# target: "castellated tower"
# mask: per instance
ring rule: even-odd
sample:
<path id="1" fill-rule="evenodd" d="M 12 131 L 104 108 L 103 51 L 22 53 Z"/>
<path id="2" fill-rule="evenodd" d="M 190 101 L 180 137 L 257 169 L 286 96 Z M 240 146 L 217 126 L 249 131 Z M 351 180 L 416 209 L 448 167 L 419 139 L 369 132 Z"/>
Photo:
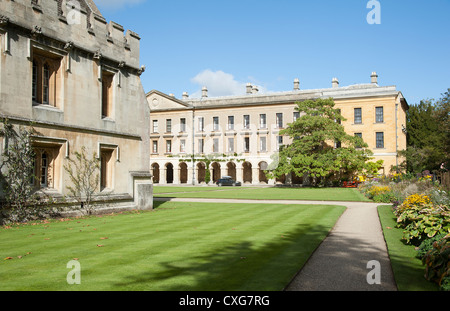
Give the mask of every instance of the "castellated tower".
<path id="1" fill-rule="evenodd" d="M 150 112 L 140 77 L 146 68 L 140 64 L 140 36 L 131 30 L 125 31 L 121 25 L 106 21 L 92 0 L 1 0 L 0 8 L 0 118 L 7 118 L 14 126 L 32 124 L 37 133 L 33 141 L 36 155 L 35 172 L 38 177 L 35 186 L 37 190 L 57 197 L 67 195 L 70 182 L 64 167 L 76 152 L 85 147 L 89 155 L 97 155 L 100 164 L 98 191 L 103 208 L 130 209 L 152 209 L 152 186 L 149 165 L 150 150 L 148 133 Z M 5 144 L 0 136 L 0 150 L 2 154 Z"/>

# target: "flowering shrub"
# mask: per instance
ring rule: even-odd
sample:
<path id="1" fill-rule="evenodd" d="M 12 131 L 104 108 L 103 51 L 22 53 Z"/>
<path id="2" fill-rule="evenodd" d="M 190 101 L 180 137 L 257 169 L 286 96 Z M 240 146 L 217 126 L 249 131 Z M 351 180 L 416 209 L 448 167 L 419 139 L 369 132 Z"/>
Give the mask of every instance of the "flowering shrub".
<path id="1" fill-rule="evenodd" d="M 432 177 L 429 171 L 425 171 L 417 176 L 410 174 L 399 175 L 395 173 L 388 178 L 372 178 L 359 186 L 359 190 L 367 197 L 376 202 L 392 203 L 394 213 L 397 218 L 397 227 L 403 230 L 402 240 L 408 244 L 418 246 L 418 255 L 426 266 L 425 276 L 428 280 L 439 283 L 441 290 L 450 290 L 450 193 Z"/>
<path id="2" fill-rule="evenodd" d="M 450 231 L 450 207 L 443 205 L 434 206 L 428 196 L 415 194 L 415 195 L 410 196 L 399 206 L 395 212 L 397 219 L 398 227 L 405 229 L 403 233 L 403 240 L 405 240 L 407 244 L 419 245 L 425 240 L 433 237 L 439 234 L 448 234 Z"/>
<path id="3" fill-rule="evenodd" d="M 419 181 L 423 182 L 421 181 L 432 181 L 432 176 L 430 175 L 426 175 L 421 177 L 420 176 Z"/>
<path id="4" fill-rule="evenodd" d="M 430 198 L 426 195 L 417 194 L 413 194 L 413 195 L 408 196 L 403 202 L 397 209 L 397 213 L 400 214 L 406 210 L 408 209 L 417 208 L 421 209 L 423 208 L 430 207 L 431 202 Z"/>
<path id="5" fill-rule="evenodd" d="M 388 186 L 380 186 L 376 185 L 371 187 L 366 191 L 366 196 L 370 199 L 374 200 L 376 202 L 390 203 L 394 201 L 395 197 L 392 192 L 390 187 Z"/>

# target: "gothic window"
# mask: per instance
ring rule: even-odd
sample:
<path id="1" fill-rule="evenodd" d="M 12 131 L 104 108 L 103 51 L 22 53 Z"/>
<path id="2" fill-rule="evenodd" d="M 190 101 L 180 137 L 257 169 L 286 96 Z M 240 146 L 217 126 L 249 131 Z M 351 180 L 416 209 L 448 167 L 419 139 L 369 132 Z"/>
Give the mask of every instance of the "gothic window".
<path id="1" fill-rule="evenodd" d="M 100 154 L 100 158 L 101 162 L 100 161 L 101 183 L 101 190 L 108 189 L 113 189 L 113 154 L 114 150 L 110 149 L 102 149 Z"/>
<path id="2" fill-rule="evenodd" d="M 37 101 L 38 79 L 38 66 L 36 61 L 33 61 L 32 78 L 32 97 L 33 101 Z"/>
<path id="3" fill-rule="evenodd" d="M 113 74 L 106 71 L 102 71 L 102 118 L 112 118 L 113 116 L 113 79 L 114 75 Z"/>
<path id="4" fill-rule="evenodd" d="M 43 67 L 43 104 L 49 104 L 49 93 L 50 75 L 50 68 L 48 64 L 46 62 Z"/>
<path id="5" fill-rule="evenodd" d="M 44 146 L 40 147 L 34 147 L 35 158 L 33 162 L 34 169 L 33 170 L 33 178 L 29 182 L 39 188 L 54 188 L 55 180 L 55 165 L 59 148 L 60 147 L 55 146 L 55 147 Z"/>
<path id="6" fill-rule="evenodd" d="M 49 167 L 48 159 L 49 161 L 48 157 L 47 152 L 43 152 L 41 156 L 41 164 L 40 185 L 43 189 L 44 188 L 48 186 L 48 165 Z"/>
<path id="7" fill-rule="evenodd" d="M 32 64 L 32 98 L 33 104 L 38 105 L 40 104 L 53 106 L 54 107 L 58 107 L 57 99 L 58 73 L 61 63 L 61 58 L 50 56 L 34 52 Z"/>

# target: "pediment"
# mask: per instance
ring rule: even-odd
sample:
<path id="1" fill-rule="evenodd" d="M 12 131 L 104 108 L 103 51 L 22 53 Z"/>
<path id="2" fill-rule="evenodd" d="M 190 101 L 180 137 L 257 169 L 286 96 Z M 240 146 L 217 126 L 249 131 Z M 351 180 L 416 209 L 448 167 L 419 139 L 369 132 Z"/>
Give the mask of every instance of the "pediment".
<path id="1" fill-rule="evenodd" d="M 192 107 L 190 105 L 174 97 L 155 90 L 153 90 L 146 95 L 149 106 L 151 111 L 162 110 L 167 110 L 188 109 Z"/>

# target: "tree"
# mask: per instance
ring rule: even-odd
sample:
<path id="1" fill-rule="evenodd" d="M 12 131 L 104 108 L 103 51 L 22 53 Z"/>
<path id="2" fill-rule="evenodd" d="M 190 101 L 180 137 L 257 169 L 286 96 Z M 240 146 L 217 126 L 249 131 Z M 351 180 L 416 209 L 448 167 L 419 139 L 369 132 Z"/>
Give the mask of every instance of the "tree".
<path id="1" fill-rule="evenodd" d="M 58 210 L 53 204 L 53 200 L 43 193 L 37 193 L 35 186 L 35 182 L 36 178 L 34 170 L 35 155 L 32 144 L 32 137 L 36 132 L 32 126 L 27 127 L 23 126 L 15 127 L 6 119 L 1 120 L 2 127 L 0 134 L 4 138 L 6 147 L 2 154 L 0 165 L 1 175 L 3 176 L 2 187 L 4 194 L 4 201 L 0 217 L 12 222 L 23 222 L 34 219 L 44 218 L 49 215 L 57 214 Z"/>
<path id="2" fill-rule="evenodd" d="M 293 123 L 289 124 L 287 128 L 281 131 L 279 135 L 287 135 L 292 139 L 292 143 L 283 147 L 280 151 L 277 161 L 279 165 L 270 173 L 271 177 L 280 177 L 286 174 L 292 173 L 299 177 L 307 175 L 313 178 L 313 184 L 316 185 L 319 180 L 325 181 L 330 177 L 343 171 L 350 175 L 366 170 L 366 163 L 372 154 L 360 137 L 348 135 L 341 124 L 345 120 L 338 109 L 334 108 L 335 104 L 332 98 L 326 99 L 308 100 L 298 103 L 296 109 L 302 115 Z"/>
<path id="3" fill-rule="evenodd" d="M 404 166 L 408 172 L 416 173 L 420 173 L 425 170 L 438 170 L 443 162 L 448 162 L 450 153 L 450 101 L 449 91 L 443 94 L 443 98 L 437 101 L 431 100 L 423 100 L 417 105 L 411 106 L 407 113 L 407 149 L 400 152 L 407 160 L 401 165 Z"/>
<path id="4" fill-rule="evenodd" d="M 444 146 L 443 150 L 446 154 L 447 160 L 450 160 L 450 88 L 442 95 L 443 97 L 436 103 L 436 107 L 434 113 L 434 117 L 442 134 L 444 138 L 443 140 Z"/>
<path id="5" fill-rule="evenodd" d="M 67 189 L 71 195 L 71 197 L 81 204 L 81 206 L 88 214 L 92 214 L 93 210 L 92 202 L 99 188 L 100 168 L 100 162 L 95 152 L 91 158 L 88 158 L 86 149 L 83 145 L 81 152 L 74 152 L 75 159 L 69 159 L 69 164 L 64 166 L 64 170 L 67 172 L 72 184 L 71 186 L 67 186 Z"/>

